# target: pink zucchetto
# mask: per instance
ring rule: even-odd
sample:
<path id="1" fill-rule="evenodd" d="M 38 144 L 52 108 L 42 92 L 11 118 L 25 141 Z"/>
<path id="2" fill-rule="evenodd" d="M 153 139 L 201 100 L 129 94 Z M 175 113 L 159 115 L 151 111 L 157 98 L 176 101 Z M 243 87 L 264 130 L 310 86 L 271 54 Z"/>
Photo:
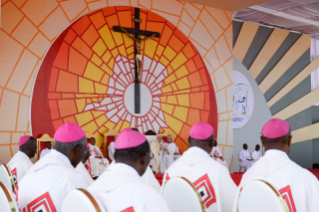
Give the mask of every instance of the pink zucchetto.
<path id="1" fill-rule="evenodd" d="M 124 149 L 136 147 L 142 144 L 147 140 L 145 136 L 139 132 L 131 129 L 132 128 L 126 128 L 128 129 L 124 129 L 118 136 L 115 142 L 115 149 Z"/>
<path id="2" fill-rule="evenodd" d="M 25 144 L 30 138 L 32 136 L 28 135 L 26 135 L 21 137 L 20 136 L 19 142 L 19 146 L 21 146 Z"/>
<path id="3" fill-rule="evenodd" d="M 80 140 L 85 137 L 85 133 L 82 129 L 81 127 L 76 124 L 72 123 L 66 123 L 59 127 L 57 131 L 55 132 L 54 137 L 55 140 L 62 143 L 66 143 L 75 142 Z"/>
<path id="4" fill-rule="evenodd" d="M 197 123 L 193 125 L 189 133 L 189 136 L 195 139 L 202 140 L 204 140 L 208 138 L 214 134 L 214 128 L 209 124 L 205 122 L 197 122 Z"/>
<path id="5" fill-rule="evenodd" d="M 280 119 L 271 119 L 263 126 L 262 131 L 262 135 L 267 138 L 272 139 L 279 138 L 285 136 L 289 132 L 290 128 L 290 126 L 284 121 Z"/>

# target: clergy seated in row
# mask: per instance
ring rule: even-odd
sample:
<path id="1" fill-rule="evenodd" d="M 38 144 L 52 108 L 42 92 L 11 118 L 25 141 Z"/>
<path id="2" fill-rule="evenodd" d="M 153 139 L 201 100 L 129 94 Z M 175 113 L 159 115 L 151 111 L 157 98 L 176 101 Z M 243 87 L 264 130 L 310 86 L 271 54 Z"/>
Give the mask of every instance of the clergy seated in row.
<path id="1" fill-rule="evenodd" d="M 96 144 L 96 140 L 94 136 L 93 135 L 89 138 L 90 153 L 91 153 L 90 157 L 91 169 L 91 175 L 93 178 L 97 178 L 99 176 L 106 170 L 109 165 L 109 163 L 108 159 L 104 158 L 102 153 L 100 149 Z"/>
<path id="2" fill-rule="evenodd" d="M 290 150 L 292 137 L 290 127 L 286 122 L 280 119 L 272 119 L 265 124 L 262 129 L 261 141 L 266 150 L 265 155 L 258 160 L 243 176 L 240 184 L 238 188 L 233 209 L 234 212 L 237 212 L 237 202 L 240 191 L 243 185 L 250 180 L 255 179 L 264 179 L 277 189 L 281 193 L 290 212 L 315 212 L 319 211 L 319 181 L 312 173 L 298 165 L 289 159 L 288 155 Z"/>
<path id="3" fill-rule="evenodd" d="M 30 207 L 34 211 L 42 211 L 45 206 L 47 211 L 61 211 L 61 208 L 63 200 L 70 190 L 81 188 L 86 190 L 89 186 L 83 177 L 76 171 L 75 167 L 83 160 L 86 150 L 87 150 L 86 145 L 87 142 L 85 134 L 81 127 L 72 123 L 66 123 L 58 128 L 54 135 L 54 149 L 43 158 L 34 164 L 19 184 L 19 188 L 17 192 L 17 199 L 20 211 L 30 211 Z M 43 205 L 43 202 L 47 202 L 48 204 Z"/>
<path id="4" fill-rule="evenodd" d="M 19 138 L 19 150 L 13 157 L 9 162 L 7 165 L 10 169 L 16 188 L 18 185 L 29 170 L 33 165 L 33 164 L 30 159 L 34 157 L 36 153 L 37 143 L 36 145 L 36 140 L 32 137 L 28 135 L 26 135 Z"/>
<path id="5" fill-rule="evenodd" d="M 151 152 L 153 157 L 150 164 L 154 173 L 160 173 L 160 163 L 161 147 L 163 143 L 163 136 L 161 135 L 157 135 L 156 139 L 150 141 L 150 146 Z"/>
<path id="6" fill-rule="evenodd" d="M 114 161 L 115 146 L 115 142 L 117 138 L 117 136 L 114 136 L 114 141 L 111 142 L 108 147 L 108 155 L 110 159 L 110 160 Z"/>
<path id="7" fill-rule="evenodd" d="M 42 150 L 40 155 L 40 159 L 44 157 L 46 155 L 51 151 L 52 146 L 51 142 L 47 142 L 45 143 L 46 147 L 46 148 Z"/>
<path id="8" fill-rule="evenodd" d="M 248 145 L 247 144 L 243 144 L 243 150 L 240 152 L 239 157 L 240 166 L 244 168 L 246 170 L 248 170 L 254 163 L 253 159 L 251 157 L 250 152 L 246 149 L 248 149 Z"/>
<path id="9" fill-rule="evenodd" d="M 87 190 L 94 195 L 101 203 L 107 211 L 114 212 L 124 211 L 157 212 L 169 212 L 168 206 L 162 196 L 155 190 L 144 182 L 141 177 L 147 169 L 151 158 L 150 155 L 150 147 L 146 137 L 137 131 L 127 128 L 122 131 L 115 142 L 115 163 L 110 166 Z"/>
<path id="10" fill-rule="evenodd" d="M 255 148 L 255 152 L 254 150 L 251 154 L 251 156 L 254 162 L 258 161 L 262 156 L 262 153 L 258 150 L 260 150 L 260 145 L 257 144 Z"/>
<path id="11" fill-rule="evenodd" d="M 214 128 L 206 122 L 199 122 L 193 125 L 189 133 L 189 142 L 190 148 L 184 152 L 182 156 L 169 167 L 164 176 L 163 181 L 163 187 L 170 178 L 180 176 L 184 177 L 194 184 L 194 186 L 198 189 L 203 203 L 207 209 L 206 212 L 213 212 L 217 211 L 228 212 L 232 210 L 233 201 L 236 193 L 237 187 L 233 181 L 227 169 L 222 165 L 211 158 L 210 153 L 212 150 L 215 138 Z"/>
<path id="12" fill-rule="evenodd" d="M 84 178 L 88 185 L 91 185 L 89 184 L 93 183 L 93 179 L 90 174 L 90 166 L 86 166 L 85 164 L 89 164 L 90 151 L 90 147 L 89 144 L 86 144 L 86 148 L 84 157 L 82 161 L 76 166 L 76 169 L 82 176 Z"/>
<path id="13" fill-rule="evenodd" d="M 173 139 L 172 135 L 168 135 L 167 137 L 168 145 L 167 143 L 163 143 L 162 145 L 160 158 L 161 172 L 165 173 L 169 166 L 170 167 L 173 162 L 177 160 L 180 156 L 180 152 L 178 148 L 174 142 L 173 143 Z"/>
<path id="14" fill-rule="evenodd" d="M 214 147 L 213 147 L 211 152 L 210 154 L 215 160 L 223 165 L 228 168 L 228 167 L 227 163 L 225 159 L 224 158 L 223 160 L 222 153 L 218 147 L 217 148 L 218 143 L 215 139 L 214 141 Z"/>

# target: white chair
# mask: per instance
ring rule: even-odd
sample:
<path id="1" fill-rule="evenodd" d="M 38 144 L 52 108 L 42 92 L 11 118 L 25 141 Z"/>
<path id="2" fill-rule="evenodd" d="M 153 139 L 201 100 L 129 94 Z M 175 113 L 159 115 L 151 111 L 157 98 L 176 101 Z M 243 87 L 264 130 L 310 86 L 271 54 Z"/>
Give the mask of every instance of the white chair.
<path id="1" fill-rule="evenodd" d="M 76 189 L 68 193 L 63 202 L 61 212 L 69 212 L 73 211 L 80 212 L 106 212 L 101 203 L 95 198 L 87 191 L 83 189 Z"/>
<path id="2" fill-rule="evenodd" d="M 14 193 L 15 189 L 15 185 L 13 179 L 13 177 L 12 177 L 10 169 L 4 164 L 3 163 L 0 167 L 0 182 L 2 182 L 10 192 Z"/>
<path id="3" fill-rule="evenodd" d="M 174 177 L 167 181 L 167 182 L 162 192 L 162 196 L 163 196 L 171 212 L 204 212 L 205 210 L 205 206 L 204 206 L 200 195 L 197 190 L 192 183 L 185 178 L 181 177 Z"/>
<path id="4" fill-rule="evenodd" d="M 19 211 L 19 207 L 18 209 L 16 202 L 11 193 L 6 187 L 3 183 L 0 182 L 0 211 L 3 212 L 17 212 Z"/>
<path id="5" fill-rule="evenodd" d="M 286 204 L 279 191 L 273 186 L 268 182 L 259 179 L 255 179 L 248 182 L 244 185 L 240 193 L 238 201 L 238 212 L 257 212 L 255 211 L 262 212 L 288 212 Z"/>

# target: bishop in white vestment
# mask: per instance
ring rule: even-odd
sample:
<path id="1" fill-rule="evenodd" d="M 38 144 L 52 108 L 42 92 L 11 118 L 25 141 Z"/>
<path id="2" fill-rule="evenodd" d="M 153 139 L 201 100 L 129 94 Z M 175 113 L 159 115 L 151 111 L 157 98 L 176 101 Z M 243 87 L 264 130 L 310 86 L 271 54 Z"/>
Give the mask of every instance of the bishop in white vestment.
<path id="1" fill-rule="evenodd" d="M 255 162 L 261 158 L 262 156 L 261 152 L 259 151 L 260 149 L 260 145 L 257 144 L 255 148 L 255 151 L 252 152 L 251 155 L 252 158 L 254 162 Z"/>
<path id="2" fill-rule="evenodd" d="M 192 127 L 189 134 L 189 138 L 190 148 L 184 152 L 182 156 L 169 167 L 164 176 L 163 180 L 162 191 L 165 187 L 166 182 L 173 177 L 182 176 L 191 181 L 200 194 L 207 212 L 218 211 L 227 212 L 231 211 L 237 187 L 231 178 L 229 172 L 224 166 L 212 159 L 209 154 L 212 150 L 214 138 L 214 130 L 212 126 L 204 122 L 199 122 Z"/>
<path id="3" fill-rule="evenodd" d="M 155 140 L 150 141 L 150 148 L 153 155 L 153 159 L 151 160 L 151 164 L 153 172 L 157 173 L 160 172 L 160 163 L 161 159 L 162 159 L 160 155 L 161 155 L 162 151 L 161 146 L 163 142 L 162 139 L 162 135 L 158 135 Z"/>
<path id="4" fill-rule="evenodd" d="M 33 165 L 33 164 L 30 159 L 34 157 L 36 153 L 37 143 L 36 145 L 36 140 L 32 137 L 28 135 L 24 135 L 26 136 L 22 136 L 19 140 L 19 150 L 13 157 L 9 162 L 7 165 L 10 168 L 13 179 L 16 187 L 18 186 L 18 184 Z"/>
<path id="5" fill-rule="evenodd" d="M 319 181 L 312 173 L 298 165 L 289 159 L 288 155 L 291 144 L 291 138 L 292 138 L 289 125 L 285 121 L 278 119 L 272 119 L 266 123 L 262 129 L 262 135 L 261 139 L 266 151 L 264 156 L 259 159 L 243 176 L 237 192 L 235 203 L 234 205 L 233 212 L 237 212 L 237 202 L 241 189 L 245 183 L 253 179 L 263 179 L 268 182 L 278 190 L 281 194 L 288 207 L 289 212 L 315 212 L 319 211 Z"/>
<path id="6" fill-rule="evenodd" d="M 169 212 L 169 208 L 161 195 L 143 181 L 141 177 L 146 170 L 150 161 L 150 148 L 146 137 L 137 131 L 127 128 L 122 131 L 115 142 L 115 157 L 116 163 L 109 167 L 87 190 L 94 195 L 102 204 L 107 211 L 112 212 Z"/>
<path id="7" fill-rule="evenodd" d="M 243 150 L 240 152 L 239 157 L 240 166 L 246 169 L 247 171 L 254 163 L 254 162 L 251 157 L 250 152 L 247 150 L 248 148 L 247 144 L 244 144 L 243 146 Z"/>
<path id="8" fill-rule="evenodd" d="M 81 175 L 77 172 L 75 168 L 83 159 L 85 152 L 86 139 L 84 131 L 78 125 L 71 123 L 67 123 L 58 128 L 54 136 L 55 143 L 54 148 L 50 153 L 36 163 L 31 168 L 19 184 L 19 188 L 17 194 L 18 205 L 21 211 L 26 212 L 41 211 L 61 211 L 61 208 L 64 197 L 72 190 L 78 188 L 86 189 L 88 185 Z"/>
<path id="9" fill-rule="evenodd" d="M 173 139 L 172 135 L 168 135 L 167 138 L 167 139 L 169 143 L 163 151 L 164 154 L 162 155 L 166 158 L 161 158 L 161 172 L 165 173 L 166 169 L 171 166 L 171 164 L 181 156 L 178 148 L 174 142 L 173 143 Z"/>
<path id="10" fill-rule="evenodd" d="M 214 147 L 213 147 L 211 152 L 210 154 L 215 160 L 216 161 L 220 163 L 226 167 L 227 169 L 228 167 L 227 163 L 225 159 L 223 159 L 222 154 L 222 153 L 218 147 L 217 146 L 218 144 L 216 140 L 214 140 Z"/>
<path id="11" fill-rule="evenodd" d="M 40 155 L 40 159 L 44 157 L 44 156 L 50 152 L 52 147 L 51 146 L 51 142 L 46 142 L 46 148 L 42 150 Z"/>
<path id="12" fill-rule="evenodd" d="M 81 174 L 83 178 L 87 183 L 89 185 L 93 183 L 93 179 L 90 174 L 89 170 L 86 168 L 84 164 L 89 160 L 90 154 L 90 148 L 88 143 L 86 146 L 86 147 L 84 159 L 76 166 L 76 171 L 80 173 L 78 174 Z"/>
<path id="13" fill-rule="evenodd" d="M 92 177 L 97 177 L 99 176 L 105 171 L 109 164 L 109 161 L 105 158 L 104 158 L 102 153 L 99 147 L 97 146 L 96 145 L 96 139 L 93 137 L 90 138 L 90 143 L 89 143 L 91 155 L 90 157 L 91 167 L 91 173 Z"/>
<path id="14" fill-rule="evenodd" d="M 114 158 L 115 149 L 114 145 L 115 147 L 115 142 L 111 142 L 108 147 L 108 153 L 110 160 L 114 161 Z"/>

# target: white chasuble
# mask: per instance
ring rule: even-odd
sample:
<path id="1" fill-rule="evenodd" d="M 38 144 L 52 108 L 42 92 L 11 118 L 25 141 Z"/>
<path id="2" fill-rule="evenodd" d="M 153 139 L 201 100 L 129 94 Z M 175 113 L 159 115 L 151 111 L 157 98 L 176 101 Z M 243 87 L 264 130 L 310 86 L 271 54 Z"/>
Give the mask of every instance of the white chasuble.
<path id="1" fill-rule="evenodd" d="M 25 175 L 33 165 L 33 164 L 30 159 L 24 152 L 18 151 L 9 162 L 7 165 L 10 168 L 13 179 L 16 187 L 17 187 L 19 183 Z"/>
<path id="2" fill-rule="evenodd" d="M 91 173 L 90 173 L 92 177 L 96 177 L 101 175 L 107 168 L 109 165 L 109 161 L 105 158 L 104 158 L 102 153 L 99 147 L 98 146 L 89 144 L 90 148 L 90 152 L 91 154 L 89 160 L 90 160 L 91 168 Z M 103 157 L 101 158 L 95 158 L 97 157 Z"/>
<path id="3" fill-rule="evenodd" d="M 262 158 L 262 155 L 260 151 L 255 151 L 257 150 L 253 151 L 251 155 L 253 160 L 255 161 L 253 162 L 255 162 L 260 159 L 261 156 Z"/>
<path id="4" fill-rule="evenodd" d="M 159 193 L 161 188 L 159 183 L 152 171 L 152 169 L 148 166 L 145 172 L 141 177 L 144 182 L 148 185 L 153 188 Z M 114 165 L 115 164 L 115 160 L 113 161 L 112 162 L 108 168 L 108 169 Z"/>
<path id="5" fill-rule="evenodd" d="M 233 212 L 237 212 L 237 202 L 240 190 L 245 183 L 253 179 L 263 179 L 273 185 L 281 194 L 289 209 L 289 212 L 319 212 L 319 181 L 312 173 L 291 161 L 285 152 L 277 150 L 268 150 L 263 157 L 260 158 L 243 176 L 240 184 L 238 188 L 234 205 Z"/>
<path id="6" fill-rule="evenodd" d="M 42 150 L 40 156 L 40 160 L 42 158 L 49 153 L 50 153 L 51 150 L 46 148 L 47 149 L 44 149 Z"/>
<path id="7" fill-rule="evenodd" d="M 78 171 L 80 175 L 81 174 L 83 178 L 87 183 L 89 185 L 93 183 L 93 180 L 88 170 L 82 162 L 81 162 L 77 165 L 76 169 L 77 173 Z"/>
<path id="8" fill-rule="evenodd" d="M 237 187 L 231 178 L 229 173 L 227 169 L 219 163 L 212 159 L 209 154 L 202 149 L 197 147 L 191 147 L 176 161 L 170 166 L 164 176 L 163 181 L 162 189 L 164 188 L 166 183 L 170 178 L 178 176 L 182 176 L 186 178 L 193 183 L 201 197 L 207 212 L 218 211 L 227 212 L 231 211 Z"/>
<path id="9" fill-rule="evenodd" d="M 213 156 L 220 157 L 222 157 L 222 153 L 218 147 L 213 147 L 211 153 L 209 153 Z"/>
<path id="10" fill-rule="evenodd" d="M 122 163 L 115 163 L 108 168 L 88 189 L 96 198 L 98 198 L 108 212 L 169 212 L 168 206 L 161 195 L 149 186 L 143 182 L 142 178 L 138 175 L 137 171 L 130 166 Z"/>
<path id="11" fill-rule="evenodd" d="M 155 139 L 155 140 L 150 141 L 150 149 L 153 155 L 153 159 L 151 161 L 150 165 L 152 166 L 152 170 L 157 173 L 158 171 L 159 173 L 160 165 L 160 158 L 161 150 L 160 152 L 161 143 L 159 142 Z"/>
<path id="12" fill-rule="evenodd" d="M 248 158 L 251 158 L 250 153 L 248 150 L 244 150 L 244 148 L 240 153 L 239 157 L 240 161 L 240 166 L 245 168 L 247 171 L 254 163 L 253 161 L 249 161 Z"/>
<path id="13" fill-rule="evenodd" d="M 79 188 L 87 189 L 88 185 L 83 178 L 71 164 L 70 160 L 63 154 L 53 149 L 50 153 L 36 163 L 31 168 L 19 184 L 18 195 L 17 194 L 18 205 L 21 211 L 22 212 L 43 212 L 57 212 L 61 211 L 62 202 L 68 192 L 74 189 Z"/>

